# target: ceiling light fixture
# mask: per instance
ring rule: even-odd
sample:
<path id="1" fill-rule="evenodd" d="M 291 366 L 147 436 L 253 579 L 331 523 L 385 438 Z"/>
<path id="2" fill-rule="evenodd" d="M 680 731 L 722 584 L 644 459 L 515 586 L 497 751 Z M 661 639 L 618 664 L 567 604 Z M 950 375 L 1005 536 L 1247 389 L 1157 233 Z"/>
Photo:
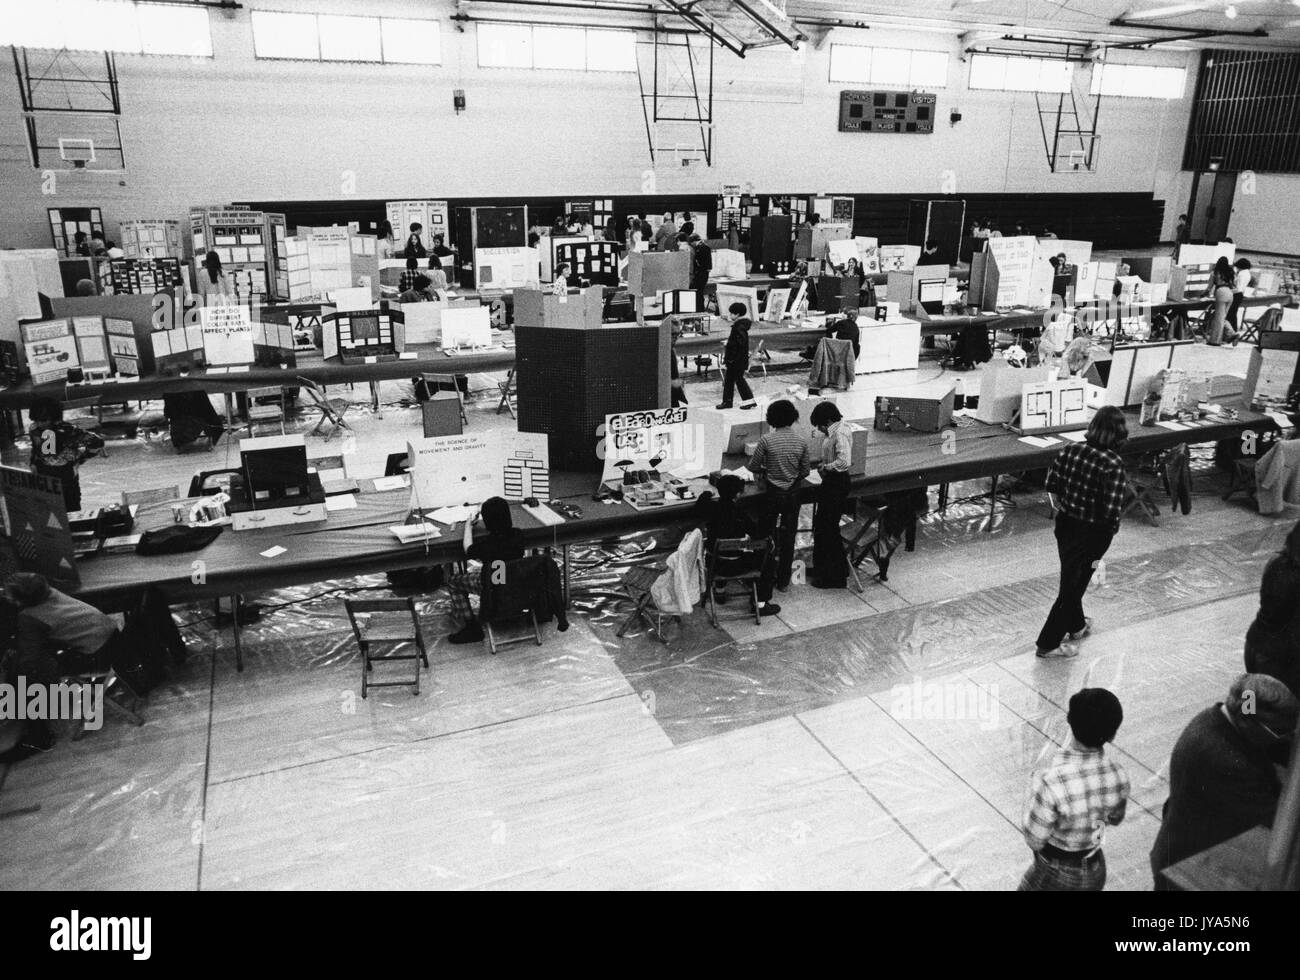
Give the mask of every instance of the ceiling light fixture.
<path id="1" fill-rule="evenodd" d="M 1238 13 L 1237 8 L 1233 5 L 1229 4 L 1225 9 L 1225 16 L 1229 19 L 1235 19 Z"/>

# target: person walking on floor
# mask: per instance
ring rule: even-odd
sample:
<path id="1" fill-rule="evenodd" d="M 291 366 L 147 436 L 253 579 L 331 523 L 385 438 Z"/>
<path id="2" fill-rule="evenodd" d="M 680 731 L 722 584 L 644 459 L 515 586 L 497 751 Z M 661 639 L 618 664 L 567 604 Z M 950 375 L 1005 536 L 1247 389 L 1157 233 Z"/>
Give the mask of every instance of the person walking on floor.
<path id="1" fill-rule="evenodd" d="M 723 357 L 724 369 L 723 397 L 718 409 L 729 409 L 733 407 L 734 393 L 738 390 L 742 400 L 740 408 L 748 410 L 756 407 L 753 393 L 745 377 L 750 358 L 749 331 L 753 322 L 746 316 L 747 308 L 745 304 L 737 302 L 730 305 L 731 331 L 726 343 Z"/>
<path id="2" fill-rule="evenodd" d="M 1055 752 L 1048 767 L 1033 777 L 1030 799 L 1022 825 L 1024 837 L 1033 854 L 1033 863 L 1023 876 L 1018 891 L 1099 891 L 1104 888 L 1107 871 L 1102 848 L 1105 830 L 1124 821 L 1131 782 L 1122 767 L 1105 753 L 1105 745 L 1112 741 L 1123 720 L 1122 706 L 1115 694 L 1103 688 L 1084 688 L 1070 697 L 1067 720 L 1072 736 Z"/>
<path id="3" fill-rule="evenodd" d="M 852 459 L 852 433 L 837 407 L 832 402 L 821 402 L 814 407 L 810 416 L 810 424 L 825 435 L 818 471 L 820 482 L 813 518 L 813 567 L 811 584 L 818 589 L 841 589 L 847 586 L 849 568 L 840 531 L 840 519 L 849 496 Z"/>
<path id="4" fill-rule="evenodd" d="M 775 531 L 777 548 L 776 589 L 785 592 L 790 583 L 800 510 L 798 493 L 802 481 L 810 473 L 810 458 L 808 445 L 805 439 L 793 431 L 792 427 L 799 418 L 799 411 L 789 400 L 781 399 L 771 403 L 766 410 L 766 422 L 773 430 L 761 436 L 754 453 L 746 465 L 758 477 L 762 477 L 766 484 L 767 522 Z"/>
<path id="5" fill-rule="evenodd" d="M 1045 485 L 1056 509 L 1055 534 L 1061 568 L 1058 595 L 1036 640 L 1038 658 L 1073 657 L 1078 653 L 1076 646 L 1062 647 L 1062 640 L 1079 641 L 1089 634 L 1092 622 L 1084 615 L 1082 600 L 1097 564 L 1102 560 L 1118 530 L 1126 496 L 1127 480 L 1124 464 L 1119 454 L 1128 436 L 1124 415 L 1119 408 L 1107 405 L 1099 410 L 1090 424 L 1084 442 L 1070 444 L 1059 452 L 1049 467 Z"/>

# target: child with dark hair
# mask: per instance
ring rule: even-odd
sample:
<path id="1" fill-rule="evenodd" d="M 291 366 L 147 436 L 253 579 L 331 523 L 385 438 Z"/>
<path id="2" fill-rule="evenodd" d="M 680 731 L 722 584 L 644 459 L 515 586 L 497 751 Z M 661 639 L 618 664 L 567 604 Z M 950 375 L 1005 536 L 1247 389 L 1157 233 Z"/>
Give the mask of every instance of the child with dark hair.
<path id="1" fill-rule="evenodd" d="M 427 258 L 428 252 L 422 241 L 422 224 L 414 221 L 410 226 L 410 233 L 404 247 L 403 254 L 408 258 Z"/>
<path id="2" fill-rule="evenodd" d="M 525 549 L 521 533 L 514 527 L 508 502 L 501 497 L 491 497 L 481 505 L 480 516 L 487 531 L 487 535 L 474 541 L 466 550 L 466 558 L 486 566 L 522 558 Z M 482 626 L 475 618 L 468 596 L 481 593 L 481 570 L 475 569 L 452 576 L 448 581 L 452 607 L 451 618 L 461 627 L 447 639 L 455 645 L 481 641 L 483 636 Z"/>
<path id="3" fill-rule="evenodd" d="M 1105 887 L 1106 865 L 1102 849 L 1105 828 L 1123 822 L 1131 783 L 1122 767 L 1106 755 L 1105 745 L 1113 740 L 1123 719 L 1122 705 L 1112 692 L 1099 688 L 1084 688 L 1070 698 L 1067 719 L 1072 737 L 1054 754 L 1048 767 L 1033 777 L 1031 795 L 1022 824 L 1025 839 L 1035 858 L 1019 884 L 1020 891 L 1060 890 L 1099 891 Z"/>
<path id="4" fill-rule="evenodd" d="M 414 288 L 415 280 L 420 273 L 419 261 L 415 256 L 411 255 L 406 257 L 405 264 L 405 268 L 401 274 L 398 287 L 399 294 L 404 293 Z"/>
<path id="5" fill-rule="evenodd" d="M 748 468 L 766 483 L 767 509 L 767 527 L 775 529 L 777 545 L 776 588 L 783 592 L 789 587 L 800 511 L 798 493 L 800 485 L 811 469 L 808 443 L 791 428 L 799 419 L 798 409 L 788 400 L 782 399 L 770 403 L 766 413 L 766 422 L 773 430 L 761 436 L 754 453 L 748 462 Z"/>
<path id="6" fill-rule="evenodd" d="M 46 395 L 33 400 L 29 413 L 31 422 L 28 432 L 31 442 L 31 467 L 38 475 L 60 479 L 66 508 L 70 512 L 81 510 L 81 491 L 78 471 L 81 463 L 104 450 L 104 440 L 96 434 L 82 429 L 63 420 L 62 404 Z"/>
<path id="7" fill-rule="evenodd" d="M 433 300 L 433 281 L 423 273 L 417 273 L 411 287 L 399 295 L 399 302 L 404 303 L 424 302 Z"/>
<path id="8" fill-rule="evenodd" d="M 1097 564 L 1102 560 L 1118 530 L 1126 498 L 1127 473 L 1119 452 L 1127 438 L 1127 424 L 1121 409 L 1107 405 L 1097 412 L 1090 424 L 1084 442 L 1067 445 L 1052 460 L 1045 484 L 1056 510 L 1055 532 L 1061 569 L 1058 595 L 1037 638 L 1037 656 L 1041 658 L 1066 658 L 1076 656 L 1078 648 L 1062 646 L 1062 640 L 1078 641 L 1089 634 L 1092 622 L 1084 615 L 1082 601 Z"/>
<path id="9" fill-rule="evenodd" d="M 723 358 L 724 371 L 723 402 L 716 407 L 723 410 L 733 408 L 734 393 L 738 390 L 742 399 L 740 408 L 748 410 L 756 407 L 753 393 L 744 375 L 749 365 L 750 356 L 749 331 L 753 322 L 746 316 L 748 309 L 744 303 L 736 302 L 731 304 L 728 311 L 731 321 L 731 331 L 725 346 Z"/>
<path id="10" fill-rule="evenodd" d="M 712 563 L 716 543 L 720 539 L 748 538 L 758 540 L 768 536 L 767 529 L 739 506 L 739 498 L 744 489 L 744 481 L 733 475 L 723 475 L 716 480 L 717 497 L 710 491 L 703 492 L 693 508 L 693 515 L 702 526 L 705 539 L 705 552 Z M 727 578 L 756 571 L 754 565 L 746 563 L 751 556 L 740 558 L 727 558 L 713 565 L 714 601 L 726 602 L 725 585 Z M 770 550 L 762 567 L 757 589 L 760 616 L 777 615 L 781 608 L 770 601 L 773 587 L 774 569 L 773 557 Z"/>

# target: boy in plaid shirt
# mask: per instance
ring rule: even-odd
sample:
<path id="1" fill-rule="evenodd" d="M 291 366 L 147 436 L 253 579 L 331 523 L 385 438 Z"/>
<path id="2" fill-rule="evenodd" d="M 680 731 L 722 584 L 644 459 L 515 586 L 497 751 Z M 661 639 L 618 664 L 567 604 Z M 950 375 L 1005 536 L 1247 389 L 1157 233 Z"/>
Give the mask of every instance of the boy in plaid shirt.
<path id="1" fill-rule="evenodd" d="M 1130 784 L 1124 769 L 1106 754 L 1105 745 L 1113 739 L 1123 719 L 1122 705 L 1112 692 L 1099 688 L 1084 688 L 1071 697 L 1067 717 L 1072 736 L 1053 756 L 1047 769 L 1034 775 L 1030 800 L 1023 821 L 1024 838 L 1034 854 L 1033 863 L 1021 880 L 1019 891 L 1062 890 L 1097 891 L 1104 889 L 1107 866 L 1101 848 L 1106 827 L 1120 824 L 1125 816 Z"/>
<path id="2" fill-rule="evenodd" d="M 1126 469 L 1119 452 L 1128 436 L 1124 414 L 1114 406 L 1100 408 L 1090 425 L 1084 443 L 1072 443 L 1060 451 L 1049 468 L 1046 485 L 1056 510 L 1055 533 L 1061 567 L 1059 593 L 1038 636 L 1036 653 L 1039 658 L 1074 657 L 1078 652 L 1076 647 L 1062 647 L 1062 640 L 1078 641 L 1090 633 L 1091 623 L 1084 614 L 1082 600 L 1094 570 L 1107 551 L 1119 526 L 1127 491 Z"/>

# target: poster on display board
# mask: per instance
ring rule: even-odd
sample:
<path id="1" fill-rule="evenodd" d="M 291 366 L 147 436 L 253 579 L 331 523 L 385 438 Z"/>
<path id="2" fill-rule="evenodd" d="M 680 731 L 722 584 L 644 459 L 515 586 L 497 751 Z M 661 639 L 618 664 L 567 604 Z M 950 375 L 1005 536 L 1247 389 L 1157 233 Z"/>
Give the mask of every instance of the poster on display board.
<path id="1" fill-rule="evenodd" d="M 610 415 L 606 417 L 605 433 L 597 448 L 597 454 L 603 459 L 602 482 L 621 482 L 627 470 L 653 470 L 685 480 L 704 476 L 720 467 L 726 444 L 726 423 L 722 411 L 690 406 Z"/>
<path id="2" fill-rule="evenodd" d="M 198 308 L 205 361 L 211 366 L 251 364 L 255 359 L 253 331 L 248 309 L 241 306 L 218 306 Z"/>
<path id="3" fill-rule="evenodd" d="M 862 271 L 866 274 L 874 274 L 881 272 L 878 239 L 870 237 L 854 237 L 854 242 Z"/>
<path id="4" fill-rule="evenodd" d="M 476 249 L 474 255 L 476 274 L 475 282 L 480 289 L 508 290 L 536 283 L 540 260 L 538 249 L 518 246 Z"/>
<path id="5" fill-rule="evenodd" d="M 922 248 L 918 245 L 885 245 L 878 248 L 879 263 L 881 272 L 903 272 L 913 270 L 919 261 Z"/>
<path id="6" fill-rule="evenodd" d="M 449 220 L 449 208 L 447 200 L 408 200 L 386 202 L 386 216 L 393 230 L 395 242 L 400 246 L 409 235 L 411 223 L 418 223 L 423 226 L 422 241 L 427 248 L 431 246 L 434 235 L 441 234 L 449 241 L 450 237 Z"/>
<path id="7" fill-rule="evenodd" d="M 992 238 L 988 240 L 988 253 L 995 262 L 998 276 L 998 287 L 995 306 L 1001 308 L 1031 305 L 1031 290 L 1037 245 L 1037 239 L 1031 236 L 1016 236 L 1012 237 Z"/>
<path id="8" fill-rule="evenodd" d="M 524 500 L 531 496 L 549 497 L 549 459 L 548 438 L 545 434 L 498 431 L 422 438 L 408 442 L 412 494 L 411 505 L 419 509 L 478 505 L 494 495 L 510 500 Z"/>
<path id="9" fill-rule="evenodd" d="M 74 560 L 75 552 L 60 480 L 15 467 L 0 466 L 0 517 L 3 521 L 4 533 L 11 539 L 19 569 L 43 575 L 52 585 L 62 589 L 74 589 L 81 584 Z"/>
<path id="10" fill-rule="evenodd" d="M 1226 258 L 1231 264 L 1235 259 L 1235 244 L 1227 242 L 1203 245 L 1183 244 L 1179 246 L 1175 264 L 1181 266 L 1214 265 L 1220 257 Z"/>

